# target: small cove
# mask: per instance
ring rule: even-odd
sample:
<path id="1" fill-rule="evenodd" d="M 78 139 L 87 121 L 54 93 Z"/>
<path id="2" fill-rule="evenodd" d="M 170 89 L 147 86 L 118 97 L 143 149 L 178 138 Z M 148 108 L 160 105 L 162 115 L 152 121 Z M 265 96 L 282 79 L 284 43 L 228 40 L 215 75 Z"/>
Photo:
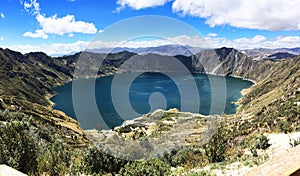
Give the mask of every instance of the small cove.
<path id="1" fill-rule="evenodd" d="M 119 107 L 126 103 L 125 97 L 129 97 L 130 105 L 137 114 L 145 114 L 151 112 L 156 109 L 165 109 L 176 108 L 180 110 L 208 115 L 210 114 L 213 93 L 218 99 L 218 93 L 222 92 L 226 92 L 226 97 L 225 104 L 220 103 L 220 111 L 216 114 L 234 114 L 236 111 L 237 105 L 231 102 L 235 102 L 242 97 L 241 91 L 252 86 L 252 82 L 239 78 L 218 76 L 202 74 L 194 74 L 190 76 L 187 76 L 176 74 L 172 77 L 176 77 L 176 81 L 172 80 L 169 76 L 159 73 L 149 73 L 148 72 L 139 74 L 129 86 L 129 92 L 125 95 L 121 93 L 133 73 L 123 73 L 117 75 L 121 78 L 118 83 L 118 87 L 114 87 L 114 96 L 112 96 L 112 84 L 114 75 L 97 78 L 95 82 L 91 79 L 83 79 L 81 80 L 83 87 L 81 88 L 85 91 L 94 91 L 87 87 L 84 86 L 94 84 L 95 88 L 94 92 L 98 109 L 98 110 L 106 124 L 111 128 L 121 125 L 125 118 L 121 118 L 117 111 Z M 58 93 L 50 100 L 55 103 L 53 108 L 56 109 L 61 110 L 71 117 L 76 119 L 72 98 L 72 82 L 67 83 L 54 89 Z M 183 97 L 178 85 L 185 87 L 185 90 L 189 90 L 188 81 L 193 81 L 196 85 L 200 102 L 193 102 L 193 98 L 187 98 Z M 96 118 L 91 121 L 82 123 L 83 119 L 81 117 L 80 122 L 83 129 L 94 129 L 98 121 Z M 225 87 L 221 86 L 215 86 L 212 88 L 211 82 L 220 82 L 225 80 Z M 199 103 L 199 107 L 197 110 L 193 109 L 188 109 L 189 105 L 192 107 L 195 103 Z M 128 115 L 129 119 L 133 119 L 139 117 L 129 114 Z M 112 97 L 118 97 L 114 100 L 118 101 L 118 108 Z M 86 116 L 93 116 L 92 113 L 86 112 Z M 186 109 L 180 109 L 184 103 Z M 89 103 L 82 106 L 83 110 L 85 105 L 88 107 Z M 86 99 L 82 93 L 82 100 Z M 198 96 L 194 94 L 190 96 Z"/>

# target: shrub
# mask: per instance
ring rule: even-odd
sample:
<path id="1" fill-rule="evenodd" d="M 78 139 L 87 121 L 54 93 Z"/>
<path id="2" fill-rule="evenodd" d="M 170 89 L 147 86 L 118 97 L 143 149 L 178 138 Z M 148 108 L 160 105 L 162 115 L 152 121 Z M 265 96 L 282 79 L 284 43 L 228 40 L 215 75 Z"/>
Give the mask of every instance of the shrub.
<path id="1" fill-rule="evenodd" d="M 37 164 L 38 166 L 37 159 L 37 145 L 32 134 L 27 130 L 29 125 L 23 122 L 15 121 L 7 122 L 3 124 L 0 124 L 0 162 L 12 167 L 22 172 L 30 174 L 34 174 L 37 170 Z"/>
<path id="2" fill-rule="evenodd" d="M 42 151 L 37 159 L 39 164 L 38 167 L 39 174 L 41 174 L 45 173 L 49 175 L 65 175 L 69 173 L 69 169 L 71 157 L 71 152 L 69 148 L 64 144 L 58 140 L 56 140 L 52 143 L 50 143 L 44 151 Z"/>
<path id="3" fill-rule="evenodd" d="M 252 146 L 250 149 L 250 151 L 254 157 L 258 157 L 258 154 L 256 148 Z"/>
<path id="4" fill-rule="evenodd" d="M 94 173 L 100 174 L 107 173 L 115 173 L 119 171 L 127 162 L 126 160 L 122 160 L 114 157 L 104 152 L 100 149 L 94 146 L 89 148 L 84 158 L 84 160 L 86 164 L 88 172 L 93 174 Z"/>
<path id="5" fill-rule="evenodd" d="M 170 165 L 169 164 L 158 159 L 152 159 L 150 160 L 137 161 L 130 163 L 126 164 L 125 167 L 120 170 L 120 174 L 126 176 L 138 176 L 145 175 L 158 176 L 171 175 Z"/>
<path id="6" fill-rule="evenodd" d="M 264 150 L 266 149 L 271 145 L 267 142 L 269 142 L 269 140 L 266 135 L 261 134 L 259 138 L 258 136 L 258 138 L 255 145 L 256 149 L 262 149 Z"/>
<path id="7" fill-rule="evenodd" d="M 205 153 L 205 154 L 210 162 L 212 163 L 217 162 L 221 162 L 225 160 L 226 146 L 227 142 L 229 138 L 228 134 L 229 134 L 225 128 L 221 127 L 219 127 L 215 132 L 209 141 L 209 142 L 204 145 Z"/>
<path id="8" fill-rule="evenodd" d="M 168 162 L 172 167 L 180 166 L 192 168 L 192 167 L 204 165 L 204 159 L 203 154 L 199 149 L 190 147 L 186 147 L 184 148 L 178 148 L 174 149 L 170 152 L 165 154 L 163 157 L 164 161 Z"/>
<path id="9" fill-rule="evenodd" d="M 214 174 L 210 173 L 210 171 L 204 170 L 199 172 L 194 173 L 190 173 L 186 175 L 188 176 L 217 176 Z"/>
<path id="10" fill-rule="evenodd" d="M 278 125 L 281 131 L 287 134 L 288 133 L 293 131 L 293 129 L 291 123 L 287 121 L 280 121 L 279 120 Z"/>
<path id="11" fill-rule="evenodd" d="M 300 138 L 296 138 L 298 139 L 290 139 L 289 144 L 292 146 L 290 147 L 295 147 L 300 144 Z"/>

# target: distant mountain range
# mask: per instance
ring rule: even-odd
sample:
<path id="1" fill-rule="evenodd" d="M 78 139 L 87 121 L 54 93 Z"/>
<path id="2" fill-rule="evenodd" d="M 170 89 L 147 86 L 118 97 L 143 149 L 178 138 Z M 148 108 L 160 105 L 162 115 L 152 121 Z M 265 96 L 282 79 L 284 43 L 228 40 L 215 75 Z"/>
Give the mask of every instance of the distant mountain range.
<path id="1" fill-rule="evenodd" d="M 174 45 L 161 45 L 163 46 L 151 47 L 146 47 L 132 48 L 126 47 L 106 48 L 102 48 L 86 50 L 86 51 L 90 52 L 99 53 L 118 53 L 124 51 L 126 51 L 139 54 L 141 55 L 145 55 L 150 53 L 155 54 L 173 56 L 179 55 L 190 56 L 196 54 L 204 50 L 207 50 L 207 48 L 194 47 L 190 46 Z M 285 58 L 291 58 L 300 55 L 300 47 L 295 47 L 297 48 L 279 48 L 275 49 L 259 48 L 251 49 L 239 50 L 243 53 L 255 60 L 272 60 L 274 61 Z"/>
<path id="2" fill-rule="evenodd" d="M 242 52 L 250 57 L 255 60 L 278 60 L 278 59 L 294 57 L 298 55 L 300 55 L 300 47 L 295 47 L 297 48 L 280 48 L 274 49 L 258 48 L 252 49 L 242 50 Z"/>
<path id="3" fill-rule="evenodd" d="M 290 58 L 296 57 L 297 55 L 292 54 L 285 52 L 279 52 L 274 54 L 267 56 L 269 57 L 264 58 L 265 60 L 269 60 L 276 61 L 281 59 Z"/>
<path id="4" fill-rule="evenodd" d="M 151 53 L 155 54 L 172 56 L 179 55 L 189 56 L 197 53 L 205 49 L 201 48 L 188 46 L 176 45 L 161 45 L 163 46 L 152 47 L 148 47 L 130 48 L 126 47 L 106 48 L 101 48 L 88 50 L 86 50 L 90 52 L 101 53 L 118 53 L 124 51 L 132 52 L 135 53 L 140 54 L 142 55 Z"/>

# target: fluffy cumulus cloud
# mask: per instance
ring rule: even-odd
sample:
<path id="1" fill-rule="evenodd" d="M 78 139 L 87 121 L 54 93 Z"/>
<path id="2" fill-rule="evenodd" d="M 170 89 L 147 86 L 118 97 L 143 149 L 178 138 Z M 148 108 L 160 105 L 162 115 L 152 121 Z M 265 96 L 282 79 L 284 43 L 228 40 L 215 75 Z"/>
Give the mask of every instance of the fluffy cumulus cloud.
<path id="1" fill-rule="evenodd" d="M 22 35 L 25 37 L 38 38 L 40 38 L 47 39 L 48 37 L 48 35 L 43 32 L 45 31 L 41 30 L 36 30 L 34 33 L 30 32 L 26 32 Z"/>
<path id="2" fill-rule="evenodd" d="M 68 34 L 70 37 L 74 35 L 73 33 L 93 34 L 97 33 L 97 30 L 94 24 L 82 21 L 76 21 L 74 16 L 72 15 L 67 15 L 64 17 L 59 18 L 55 15 L 48 17 L 43 16 L 45 15 L 39 14 L 36 17 L 36 18 L 41 28 L 41 29 L 36 30 L 35 33 L 29 32 L 24 33 L 23 36 L 28 37 L 39 38 L 37 37 L 47 39 L 48 37 L 47 33 L 48 34 L 52 34 L 61 35 Z"/>
<path id="3" fill-rule="evenodd" d="M 181 13 L 183 15 L 187 15 L 196 17 L 205 18 L 207 24 L 213 27 L 217 25 L 230 25 L 235 27 L 244 28 L 256 29 L 269 30 L 300 30 L 300 12 L 297 7 L 300 7 L 300 0 L 244 0 L 240 1 L 228 0 L 196 0 L 198 1 L 190 0 L 175 0 L 172 5 L 173 12 Z"/>
<path id="4" fill-rule="evenodd" d="M 129 7 L 133 9 L 138 10 L 151 7 L 162 6 L 171 0 L 117 0 L 117 6 L 118 4 L 117 11 L 119 11 L 127 7 Z"/>
<path id="5" fill-rule="evenodd" d="M 184 16 L 192 16 L 206 19 L 206 23 L 212 27 L 217 26 L 228 25 L 240 28 L 258 29 L 265 30 L 300 30 L 300 11 L 298 10 L 300 6 L 300 0 L 244 0 L 240 1 L 232 0 L 150 0 L 117 0 L 117 11 L 128 7 L 137 10 L 152 7 L 165 5 L 168 1 L 172 1 L 172 8 L 173 12 L 178 13 Z"/>
<path id="6" fill-rule="evenodd" d="M 22 35 L 25 37 L 38 38 L 48 39 L 48 34 L 52 34 L 61 35 L 68 34 L 69 37 L 73 37 L 75 32 L 76 33 L 91 34 L 96 34 L 98 30 L 97 29 L 93 23 L 86 22 L 82 21 L 78 21 L 76 20 L 74 15 L 70 15 L 70 14 L 63 17 L 58 17 L 57 14 L 53 15 L 54 16 L 47 17 L 44 15 L 40 13 L 40 6 L 37 0 L 31 0 L 28 2 L 22 2 L 20 3 L 24 5 L 24 9 L 28 12 L 30 12 L 36 15 L 36 19 L 41 29 L 34 30 L 36 31 L 34 32 L 26 32 Z"/>
<path id="7" fill-rule="evenodd" d="M 39 14 L 36 18 L 42 28 L 42 29 L 45 33 L 62 35 L 68 33 L 73 33 L 75 32 L 87 34 L 94 34 L 98 31 L 97 30 L 93 23 L 91 23 L 80 21 L 76 21 L 74 16 L 72 15 L 68 15 L 59 19 L 56 14 L 50 17 L 46 17 L 43 15 Z"/>
<path id="8" fill-rule="evenodd" d="M 5 17 L 4 13 L 0 13 L 0 16 L 3 20 Z"/>

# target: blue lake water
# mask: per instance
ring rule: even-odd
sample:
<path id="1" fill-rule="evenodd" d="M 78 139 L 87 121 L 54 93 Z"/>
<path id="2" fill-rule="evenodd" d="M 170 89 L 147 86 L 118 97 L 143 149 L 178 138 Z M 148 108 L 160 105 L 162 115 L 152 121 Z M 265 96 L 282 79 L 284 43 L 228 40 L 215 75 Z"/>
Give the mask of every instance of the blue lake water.
<path id="1" fill-rule="evenodd" d="M 79 120 L 74 110 L 72 92 L 72 81 L 54 89 L 58 94 L 50 99 L 55 103 L 54 109 L 62 110 L 68 115 L 78 120 L 83 129 L 94 129 L 98 123 L 99 118 L 91 118 L 97 115 L 90 110 L 92 102 L 86 99 L 92 94 L 95 98 L 97 109 L 102 118 L 109 128 L 121 125 L 125 119 L 133 119 L 139 116 L 153 111 L 158 108 L 163 109 L 177 108 L 184 111 L 200 113 L 204 115 L 212 114 L 212 104 L 216 110 L 213 114 L 235 114 L 237 106 L 231 102 L 237 101 L 241 96 L 242 89 L 251 87 L 253 83 L 239 78 L 217 76 L 202 74 L 195 74 L 191 76 L 186 76 L 174 73 L 171 77 L 160 73 L 141 73 L 137 75 L 133 73 L 126 73 L 122 74 L 118 74 L 118 79 L 112 90 L 112 84 L 114 80 L 114 76 L 101 77 L 96 79 L 85 79 L 79 80 L 82 93 L 76 94 L 78 100 L 83 101 L 80 106 L 81 116 Z M 134 114 L 128 109 L 129 105 L 135 112 Z M 225 94 L 224 102 L 220 101 Z M 95 86 L 95 89 L 91 88 L 91 85 Z M 130 82 L 133 76 L 134 80 Z"/>

